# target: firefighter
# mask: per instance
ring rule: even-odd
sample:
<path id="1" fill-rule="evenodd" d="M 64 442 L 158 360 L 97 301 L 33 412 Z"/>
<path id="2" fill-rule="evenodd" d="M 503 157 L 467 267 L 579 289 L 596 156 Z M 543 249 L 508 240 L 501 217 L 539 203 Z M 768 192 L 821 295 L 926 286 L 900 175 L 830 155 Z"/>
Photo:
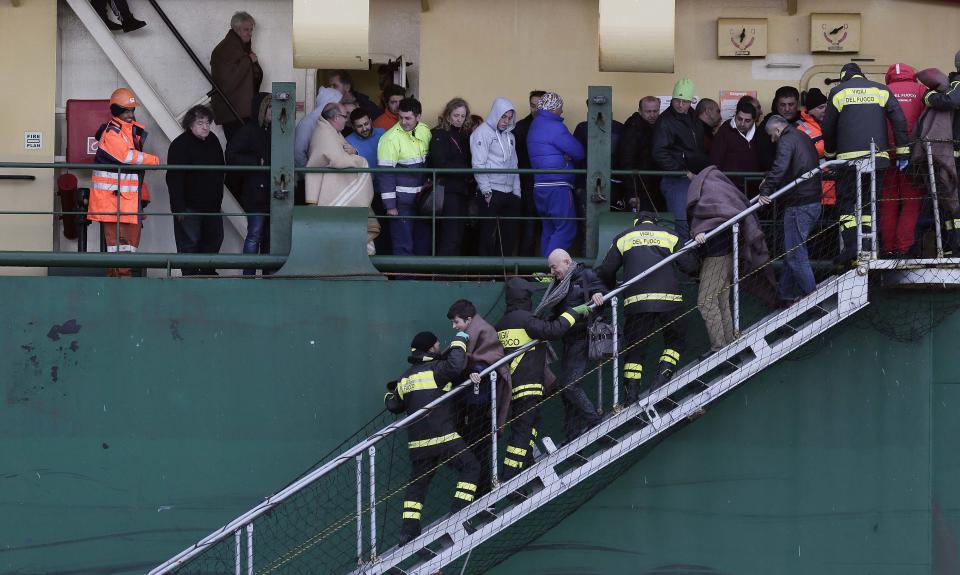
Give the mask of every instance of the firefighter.
<path id="1" fill-rule="evenodd" d="M 537 433 L 535 427 L 539 417 L 539 404 L 544 397 L 545 387 L 545 372 L 547 365 L 547 344 L 538 344 L 524 352 L 510 362 L 512 389 L 511 404 L 511 431 L 504 458 L 503 480 L 512 478 L 533 461 L 532 450 Z M 569 312 L 564 312 L 555 320 L 549 321 L 538 318 L 532 312 L 531 292 L 538 289 L 521 278 L 514 277 L 507 281 L 505 288 L 506 312 L 496 326 L 499 340 L 506 353 L 510 354 L 534 339 L 553 340 L 561 338 L 577 321 L 577 317 Z M 588 304 L 572 307 L 574 313 L 585 316 L 589 313 Z"/>
<path id="2" fill-rule="evenodd" d="M 840 83 L 830 91 L 822 124 L 825 158 L 850 159 L 869 157 L 872 143 L 876 146 L 875 178 L 877 192 L 883 190 L 883 174 L 890 164 L 887 140 L 887 120 L 891 123 L 898 156 L 897 167 L 901 172 L 908 166 L 909 151 L 906 119 L 897 99 L 886 85 L 866 79 L 856 63 L 847 63 L 841 70 Z M 837 205 L 843 248 L 836 260 L 837 265 L 845 265 L 855 260 L 862 246 L 856 246 L 856 176 L 846 175 L 837 181 Z M 870 234 L 873 226 L 869 208 L 870 194 L 869 179 L 862 189 L 861 206 L 867 205 L 861 216 L 861 226 L 864 234 Z M 847 174 L 854 172 L 852 167 L 847 170 Z"/>
<path id="3" fill-rule="evenodd" d="M 93 170 L 88 219 L 100 222 L 106 242 L 108 252 L 136 252 L 140 240 L 142 219 L 139 214 L 149 201 L 149 191 L 144 180 L 144 171 L 137 171 Z M 143 125 L 135 121 L 135 110 L 140 104 L 132 91 L 126 88 L 119 88 L 112 93 L 110 100 L 111 120 L 98 131 L 99 145 L 94 162 L 99 165 L 156 165 L 160 163 L 159 156 L 144 153 L 143 148 L 147 133 Z M 111 277 L 128 277 L 132 274 L 129 268 L 109 269 L 107 275 Z"/>
<path id="4" fill-rule="evenodd" d="M 627 289 L 624 299 L 625 327 L 625 340 L 628 347 L 625 355 L 624 372 L 627 405 L 640 399 L 644 355 L 647 347 L 647 341 L 658 321 L 663 330 L 665 345 L 649 389 L 654 391 L 672 378 L 685 347 L 686 327 L 680 311 L 683 299 L 679 287 L 675 265 L 667 265 Z M 617 270 L 623 267 L 625 281 L 642 273 L 675 252 L 680 237 L 658 224 L 654 213 L 640 212 L 632 227 L 617 235 L 596 274 L 610 289 L 615 286 Z M 691 251 L 684 254 L 676 263 L 687 274 L 695 274 L 697 267 L 696 256 Z"/>
<path id="5" fill-rule="evenodd" d="M 451 511 L 455 513 L 475 500 L 481 468 L 480 464 L 456 430 L 456 422 L 450 401 L 440 404 L 408 427 L 408 445 L 411 462 L 411 478 L 406 491 L 403 509 L 400 545 L 404 545 L 421 533 L 421 515 L 430 481 L 441 464 L 448 463 L 459 473 Z M 411 365 L 398 382 L 390 382 L 384 399 L 387 409 L 394 413 L 414 413 L 450 390 L 465 367 L 468 335 L 461 331 L 442 355 L 437 337 L 429 332 L 417 333 L 411 344 L 411 351 L 408 361 Z"/>

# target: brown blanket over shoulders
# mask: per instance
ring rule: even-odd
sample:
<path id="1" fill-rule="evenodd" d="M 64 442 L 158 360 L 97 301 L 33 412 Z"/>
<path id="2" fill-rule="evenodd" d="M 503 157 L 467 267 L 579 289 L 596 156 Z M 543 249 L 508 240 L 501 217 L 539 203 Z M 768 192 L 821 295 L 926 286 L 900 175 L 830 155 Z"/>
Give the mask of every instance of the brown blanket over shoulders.
<path id="1" fill-rule="evenodd" d="M 918 166 L 927 166 L 926 141 L 931 141 L 931 148 L 938 200 L 949 212 L 946 217 L 956 217 L 960 204 L 958 200 L 958 176 L 956 162 L 953 156 L 954 148 L 952 141 L 953 137 L 953 114 L 958 112 L 940 111 L 928 108 L 923 112 L 915 127 L 913 138 L 919 142 L 912 148 L 911 161 Z M 915 184 L 922 189 L 929 189 L 929 170 L 912 170 L 915 175 Z"/>
<path id="2" fill-rule="evenodd" d="M 493 326 L 479 315 L 475 315 L 466 330 L 469 337 L 467 352 L 467 372 L 472 371 L 473 366 L 477 364 L 491 365 L 504 357 L 505 353 Z M 509 366 L 505 364 L 497 368 L 497 412 L 498 426 L 504 425 L 508 414 L 512 389 Z"/>

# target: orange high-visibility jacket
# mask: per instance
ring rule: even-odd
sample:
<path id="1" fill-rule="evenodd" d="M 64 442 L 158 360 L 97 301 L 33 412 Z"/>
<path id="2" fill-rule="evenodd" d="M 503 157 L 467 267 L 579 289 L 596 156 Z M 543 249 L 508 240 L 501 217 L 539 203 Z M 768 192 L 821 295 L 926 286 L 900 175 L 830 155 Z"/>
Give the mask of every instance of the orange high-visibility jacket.
<path id="1" fill-rule="evenodd" d="M 820 159 L 824 159 L 825 145 L 821 127 L 817 121 L 805 111 L 801 109 L 801 116 L 794 126 L 810 137 L 815 146 Z M 824 205 L 834 205 L 836 201 L 835 182 L 824 179 L 822 182 L 822 198 L 821 203 Z"/>
<path id="2" fill-rule="evenodd" d="M 90 195 L 88 219 L 103 222 L 116 222 L 120 211 L 119 222 L 124 223 L 140 223 L 138 213 L 145 202 L 149 201 L 149 192 L 143 178 L 143 173 L 126 171 L 118 175 L 116 171 L 94 170 L 92 176 L 92 185 Z M 142 151 L 147 133 L 143 125 L 136 122 L 124 122 L 115 117 L 104 128 L 95 159 L 95 164 L 106 165 L 156 165 L 160 163 L 158 156 L 147 154 Z"/>

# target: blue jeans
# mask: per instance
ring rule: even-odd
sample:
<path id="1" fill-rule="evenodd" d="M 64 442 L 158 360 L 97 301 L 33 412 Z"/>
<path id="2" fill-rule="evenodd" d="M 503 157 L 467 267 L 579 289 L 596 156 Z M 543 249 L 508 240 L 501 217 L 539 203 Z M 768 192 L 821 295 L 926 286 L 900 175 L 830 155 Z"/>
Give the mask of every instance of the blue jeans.
<path id="1" fill-rule="evenodd" d="M 784 270 L 780 279 L 778 292 L 781 300 L 791 300 L 808 295 L 816 289 L 816 282 L 809 261 L 807 247 L 805 243 L 812 228 L 820 217 L 821 211 L 821 203 L 812 203 L 803 205 L 786 207 L 784 211 L 784 240 L 786 253 Z"/>
<path id="2" fill-rule="evenodd" d="M 674 216 L 676 233 L 680 239 L 679 243 L 681 246 L 690 239 L 687 221 L 687 199 L 690 180 L 685 177 L 665 177 L 661 179 L 660 188 L 665 200 L 668 209 Z"/>
<path id="3" fill-rule="evenodd" d="M 243 254 L 269 253 L 269 221 L 267 216 L 247 216 L 247 232 L 243 247 Z M 256 275 L 256 269 L 244 269 L 243 275 Z"/>
<path id="4" fill-rule="evenodd" d="M 430 255 L 431 251 L 432 232 L 430 219 L 407 219 L 388 219 L 392 246 L 393 246 L 393 255 Z M 415 194 L 397 193 L 397 208 L 399 216 L 416 216 L 420 215 L 415 204 Z"/>

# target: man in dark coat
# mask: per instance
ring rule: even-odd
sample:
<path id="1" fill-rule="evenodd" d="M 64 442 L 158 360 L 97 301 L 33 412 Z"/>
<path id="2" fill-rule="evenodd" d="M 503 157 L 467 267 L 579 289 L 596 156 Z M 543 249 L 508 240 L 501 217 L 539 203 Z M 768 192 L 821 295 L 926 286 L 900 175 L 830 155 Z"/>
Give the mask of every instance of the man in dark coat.
<path id="1" fill-rule="evenodd" d="M 166 175 L 171 210 L 175 215 L 173 219 L 174 233 L 178 253 L 219 253 L 223 238 L 223 223 L 221 216 L 198 216 L 197 213 L 220 213 L 223 194 L 224 171 L 187 171 L 169 170 Z M 209 129 L 214 116 L 209 108 L 199 105 L 188 110 L 183 120 L 184 132 L 171 143 L 168 152 L 167 163 L 173 165 L 224 165 L 224 154 L 218 138 Z M 214 268 L 180 268 L 183 275 L 217 275 Z"/>
<path id="2" fill-rule="evenodd" d="M 738 102 L 735 115 L 731 120 L 722 124 L 715 135 L 710 155 L 710 163 L 725 172 L 730 171 L 736 171 L 757 172 L 760 168 L 756 136 L 757 132 L 755 121 L 757 115 L 748 95 Z M 741 182 L 743 178 L 738 178 L 733 180 Z"/>
<path id="3" fill-rule="evenodd" d="M 542 90 L 534 90 L 529 93 L 529 107 L 530 113 L 522 119 L 516 122 L 513 132 L 516 144 L 516 149 L 519 169 L 530 169 L 531 165 L 527 145 L 527 137 L 540 100 L 546 92 Z M 518 256 L 535 256 L 538 233 L 539 221 L 535 219 L 525 219 L 521 225 L 521 236 Z M 533 176 L 529 174 L 521 174 L 521 199 L 524 218 L 536 218 L 537 214 L 534 201 Z"/>
<path id="4" fill-rule="evenodd" d="M 617 150 L 617 164 L 621 169 L 642 171 L 659 169 L 652 156 L 654 127 L 660 114 L 660 100 L 653 96 L 646 96 L 639 101 L 639 109 L 626 120 Z M 621 204 L 627 209 L 635 209 L 639 211 L 656 211 L 663 208 L 663 199 L 659 192 L 660 177 L 656 176 L 627 176 L 622 187 L 623 198 L 614 198 L 614 203 Z"/>
<path id="5" fill-rule="evenodd" d="M 258 111 L 256 117 L 244 125 L 228 143 L 226 149 L 226 160 L 229 165 L 243 165 L 269 166 L 271 162 L 271 140 L 272 96 L 268 93 L 259 93 L 253 100 L 251 108 Z M 269 253 L 269 216 L 255 214 L 270 213 L 270 174 L 268 170 L 244 173 L 241 202 L 245 211 L 252 214 L 247 214 L 247 232 L 242 253 Z M 255 275 L 255 270 L 246 268 L 243 275 Z"/>
<path id="6" fill-rule="evenodd" d="M 221 42 L 216 46 L 211 55 L 211 73 L 217 85 L 223 92 L 227 101 L 217 92 L 212 96 L 211 103 L 216 120 L 223 128 L 228 143 L 245 121 L 255 113 L 251 108 L 251 100 L 259 91 L 263 78 L 263 71 L 259 63 L 256 53 L 252 51 L 252 36 L 256 21 L 247 12 L 237 12 L 231 19 L 231 28 Z"/>

